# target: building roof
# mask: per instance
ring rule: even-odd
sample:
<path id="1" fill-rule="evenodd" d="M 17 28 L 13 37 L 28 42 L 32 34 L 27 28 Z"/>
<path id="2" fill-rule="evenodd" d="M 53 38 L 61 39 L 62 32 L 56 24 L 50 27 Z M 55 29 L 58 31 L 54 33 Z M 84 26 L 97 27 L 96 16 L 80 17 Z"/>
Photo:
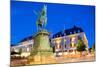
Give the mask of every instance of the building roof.
<path id="1" fill-rule="evenodd" d="M 33 35 L 32 35 L 30 36 L 29 36 L 20 41 L 21 42 L 28 41 L 26 40 L 31 40 L 33 37 Z"/>
<path id="2" fill-rule="evenodd" d="M 53 38 L 60 37 L 65 35 L 69 35 L 79 33 L 83 32 L 83 31 L 80 27 L 74 26 L 72 28 L 61 31 L 53 35 Z"/>

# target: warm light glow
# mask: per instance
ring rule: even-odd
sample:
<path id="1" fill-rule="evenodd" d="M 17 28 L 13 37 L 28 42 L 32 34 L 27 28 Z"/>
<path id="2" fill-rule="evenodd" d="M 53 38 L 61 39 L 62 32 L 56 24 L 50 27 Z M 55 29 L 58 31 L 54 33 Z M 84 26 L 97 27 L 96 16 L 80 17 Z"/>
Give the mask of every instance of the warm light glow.
<path id="1" fill-rule="evenodd" d="M 74 42 L 75 41 L 75 37 L 72 37 L 72 41 Z"/>
<path id="2" fill-rule="evenodd" d="M 56 39 L 57 47 L 59 50 L 60 46 L 61 39 Z"/>

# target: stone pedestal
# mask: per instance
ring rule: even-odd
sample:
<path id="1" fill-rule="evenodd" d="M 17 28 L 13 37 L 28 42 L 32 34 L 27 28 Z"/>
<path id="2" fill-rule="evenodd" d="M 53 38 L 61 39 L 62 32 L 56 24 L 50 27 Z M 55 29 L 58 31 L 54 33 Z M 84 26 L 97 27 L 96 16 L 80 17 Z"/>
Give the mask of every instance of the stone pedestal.
<path id="1" fill-rule="evenodd" d="M 46 30 L 42 30 L 38 32 L 34 37 L 34 43 L 33 48 L 31 54 L 30 58 L 31 57 L 29 60 L 30 60 L 29 63 L 34 64 L 42 64 L 51 63 L 55 63 L 55 60 L 52 47 L 51 48 L 49 38 L 49 34 Z"/>

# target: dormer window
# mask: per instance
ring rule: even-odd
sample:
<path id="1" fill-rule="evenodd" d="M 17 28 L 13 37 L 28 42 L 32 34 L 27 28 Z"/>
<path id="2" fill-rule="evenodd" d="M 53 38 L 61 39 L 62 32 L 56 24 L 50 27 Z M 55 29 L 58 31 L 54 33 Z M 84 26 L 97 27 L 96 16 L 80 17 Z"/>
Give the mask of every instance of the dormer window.
<path id="1" fill-rule="evenodd" d="M 60 38 L 62 36 L 60 33 Z"/>
<path id="2" fill-rule="evenodd" d="M 78 33 L 80 33 L 80 30 L 78 30 Z"/>
<path id="3" fill-rule="evenodd" d="M 77 31 L 74 31 L 74 35 L 76 32 Z"/>
<path id="4" fill-rule="evenodd" d="M 66 36 L 66 33 L 62 34 L 65 36 Z"/>
<path id="5" fill-rule="evenodd" d="M 56 36 L 59 37 L 59 35 Z"/>
<path id="6" fill-rule="evenodd" d="M 72 32 L 69 33 L 72 34 Z"/>

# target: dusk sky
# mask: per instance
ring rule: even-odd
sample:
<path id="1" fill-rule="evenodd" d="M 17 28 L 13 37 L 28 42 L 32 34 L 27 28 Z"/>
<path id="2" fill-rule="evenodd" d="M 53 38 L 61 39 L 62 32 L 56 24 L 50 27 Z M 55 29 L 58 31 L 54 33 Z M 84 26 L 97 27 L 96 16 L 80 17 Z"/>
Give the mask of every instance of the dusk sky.
<path id="1" fill-rule="evenodd" d="M 55 33 L 56 33 L 64 29 L 64 25 L 66 30 L 67 29 L 71 28 L 75 25 L 82 28 L 85 33 L 87 37 L 90 48 L 95 42 L 95 6 L 78 5 L 64 4 L 57 4 L 45 3 L 47 6 L 47 24 L 46 29 L 54 34 Z M 36 33 L 37 32 L 36 23 L 38 16 L 34 13 L 37 12 L 39 13 L 43 7 L 44 3 L 32 2 L 27 2 L 15 1 L 11 1 L 11 44 L 16 44 L 26 37 L 30 36 Z"/>

